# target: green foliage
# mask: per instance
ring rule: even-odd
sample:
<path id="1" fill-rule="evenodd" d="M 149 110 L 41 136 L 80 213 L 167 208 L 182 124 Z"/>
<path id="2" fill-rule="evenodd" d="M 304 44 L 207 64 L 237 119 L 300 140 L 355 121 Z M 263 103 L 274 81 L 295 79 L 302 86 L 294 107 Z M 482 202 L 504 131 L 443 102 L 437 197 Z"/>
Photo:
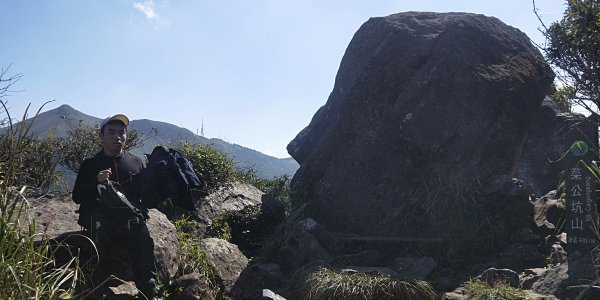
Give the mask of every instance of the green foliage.
<path id="1" fill-rule="evenodd" d="M 62 155 L 60 161 L 61 165 L 74 172 L 78 172 L 80 165 L 83 161 L 84 158 L 92 156 L 99 151 L 102 147 L 99 137 L 99 126 L 93 127 L 87 126 L 79 122 L 79 124 L 72 130 L 67 131 L 67 136 L 58 140 L 62 150 Z"/>
<path id="2" fill-rule="evenodd" d="M 177 274 L 179 276 L 196 272 L 202 275 L 203 278 L 206 278 L 211 289 L 207 298 L 212 299 L 217 299 L 221 291 L 221 286 L 215 270 L 207 261 L 206 252 L 198 247 L 201 237 L 186 231 L 190 228 L 194 226 L 193 222 L 186 218 L 182 218 L 174 221 L 174 224 L 176 228 L 180 244 L 179 263 Z"/>
<path id="3" fill-rule="evenodd" d="M 560 106 L 563 112 L 571 112 L 572 108 L 572 105 L 575 100 L 576 96 L 576 89 L 572 86 L 566 86 L 558 89 L 551 95 L 551 98 L 557 102 Z"/>
<path id="4" fill-rule="evenodd" d="M 291 209 L 290 186 L 291 181 L 290 177 L 286 174 L 268 179 L 258 177 L 253 169 L 250 169 L 244 172 L 240 171 L 236 172 L 235 178 L 239 181 L 250 184 L 262 191 L 266 196 L 276 200 L 283 204 L 287 214 Z"/>
<path id="5" fill-rule="evenodd" d="M 57 265 L 53 257 L 55 247 L 51 247 L 46 239 L 35 244 L 35 220 L 31 215 L 31 211 L 26 200 L 22 195 L 27 187 L 21 187 L 18 192 L 14 186 L 20 186 L 22 181 L 26 182 L 34 179 L 30 178 L 22 180 L 18 177 L 24 174 L 22 168 L 29 168 L 28 163 L 36 163 L 35 159 L 30 161 L 23 158 L 24 153 L 31 155 L 47 146 L 38 144 L 35 140 L 27 138 L 31 123 L 27 126 L 21 126 L 17 129 L 9 123 L 8 131 L 4 137 L 2 153 L 2 163 L 0 163 L 0 172 L 3 176 L 0 182 L 0 299 L 39 299 L 76 298 L 76 287 L 81 278 L 78 257 L 74 257 L 64 265 Z M 4 110 L 7 120 L 11 120 L 9 112 L 2 97 L 2 92 L 0 87 L 0 104 Z M 4 71 L 0 75 L 0 84 L 2 84 Z M 26 111 L 22 120 L 26 120 Z"/>
<path id="6" fill-rule="evenodd" d="M 522 290 L 512 287 L 508 284 L 504 282 L 498 282 L 491 286 L 486 283 L 479 280 L 471 280 L 465 284 L 466 293 L 469 295 L 469 299 L 478 300 L 527 300 L 528 298 L 526 292 Z"/>
<path id="7" fill-rule="evenodd" d="M 11 136 L 8 132 L 0 136 L 0 161 L 5 162 L 11 159 L 15 161 L 15 167 L 10 173 L 11 177 L 10 180 L 16 185 L 24 185 L 48 189 L 52 184 L 56 183 L 60 180 L 61 174 L 55 170 L 60 156 L 56 142 L 49 136 L 47 140 L 42 140 L 26 136 L 19 136 L 17 137 Z M 20 151 L 13 149 L 18 144 Z"/>
<path id="8" fill-rule="evenodd" d="M 183 155 L 187 157 L 193 166 L 196 173 L 205 185 L 204 188 L 204 192 L 209 193 L 228 183 L 235 178 L 235 167 L 229 158 L 211 146 L 205 146 L 201 144 L 197 144 L 193 145 L 189 143 L 185 142 L 180 145 L 179 150 Z"/>
<path id="9" fill-rule="evenodd" d="M 343 273 L 333 270 L 325 268 L 321 268 L 309 274 L 302 292 L 303 299 L 393 299 L 419 300 L 434 299 L 438 299 L 437 293 L 429 283 L 424 281 L 409 281 L 392 277 L 386 274 L 371 275 L 362 273 Z"/>
<path id="10" fill-rule="evenodd" d="M 286 207 L 286 211 L 289 211 L 291 205 L 290 194 L 290 184 L 291 180 L 287 174 L 286 174 L 270 179 L 257 178 L 251 183 L 260 190 L 264 192 L 266 196 L 277 200 L 281 203 Z"/>
<path id="11" fill-rule="evenodd" d="M 561 20 L 553 23 L 543 31 L 547 41 L 547 45 L 543 49 L 549 62 L 564 71 L 564 75 L 559 77 L 569 89 L 574 89 L 575 101 L 592 111 L 592 107 L 587 104 L 591 100 L 597 107 L 600 102 L 600 0 L 569 0 L 565 11 Z"/>
<path id="12" fill-rule="evenodd" d="M 80 120 L 77 125 L 72 126 L 70 120 L 66 120 L 71 126 L 71 130 L 67 130 L 67 137 L 58 139 L 57 145 L 62 154 L 60 157 L 60 164 L 70 170 L 77 173 L 81 164 L 86 157 L 90 157 L 97 153 L 102 147 L 100 136 L 100 129 L 98 125 L 94 126 L 90 126 L 85 124 Z M 143 134 L 136 129 L 128 128 L 126 141 L 123 147 L 126 150 L 142 147 L 144 141 Z"/>
<path id="13" fill-rule="evenodd" d="M 223 215 L 218 215 L 211 220 L 211 227 L 210 225 L 211 236 L 222 239 L 228 241 L 230 241 L 232 236 L 230 223 L 229 225 L 227 216 Z"/>

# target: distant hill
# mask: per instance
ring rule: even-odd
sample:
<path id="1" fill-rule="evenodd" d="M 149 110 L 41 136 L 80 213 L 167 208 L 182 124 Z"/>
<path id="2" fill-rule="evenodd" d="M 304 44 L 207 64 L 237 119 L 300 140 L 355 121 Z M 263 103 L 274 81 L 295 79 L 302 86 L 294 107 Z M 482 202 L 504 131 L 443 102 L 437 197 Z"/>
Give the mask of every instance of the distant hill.
<path id="1" fill-rule="evenodd" d="M 164 122 L 145 119 L 131 121 L 129 126 L 142 132 L 146 137 L 151 136 L 140 149 L 133 149 L 132 152 L 138 155 L 145 153 L 150 153 L 154 146 L 158 144 L 165 144 L 169 142 L 184 141 L 206 145 L 210 145 L 230 157 L 240 170 L 254 169 L 259 177 L 268 179 L 285 174 L 292 176 L 299 166 L 293 158 L 276 158 L 236 144 L 232 144 L 216 138 L 208 138 L 197 135 L 187 129 Z M 102 119 L 84 114 L 66 104 L 55 109 L 40 113 L 37 117 L 31 129 L 31 133 L 35 136 L 46 137 L 50 131 L 57 137 L 63 137 L 70 128 L 74 128 L 80 121 L 84 124 L 92 126 L 100 123 Z M 153 135 L 150 134 L 153 128 L 157 128 L 157 133 Z"/>

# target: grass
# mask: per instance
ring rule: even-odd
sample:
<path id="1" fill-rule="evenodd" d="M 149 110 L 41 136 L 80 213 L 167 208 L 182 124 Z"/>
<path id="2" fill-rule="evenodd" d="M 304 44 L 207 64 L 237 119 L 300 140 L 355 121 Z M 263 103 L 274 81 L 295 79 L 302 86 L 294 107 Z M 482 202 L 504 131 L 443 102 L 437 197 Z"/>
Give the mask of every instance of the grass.
<path id="1" fill-rule="evenodd" d="M 396 299 L 417 300 L 438 299 L 438 295 L 431 285 L 427 281 L 408 280 L 392 277 L 386 274 L 373 275 L 361 273 L 343 273 L 332 269 L 324 268 L 320 268 L 309 274 L 306 280 L 305 285 L 302 289 L 302 299 L 347 299 L 351 300 L 356 299 Z"/>
<path id="2" fill-rule="evenodd" d="M 206 252 L 198 247 L 201 237 L 191 234 L 193 233 L 186 232 L 185 228 L 192 227 L 192 222 L 186 218 L 181 218 L 174 222 L 177 232 L 180 244 L 179 265 L 176 277 L 196 272 L 208 279 L 209 289 L 209 295 L 205 295 L 211 299 L 217 299 L 220 295 L 222 291 L 222 285 L 215 270 L 208 262 Z"/>
<path id="3" fill-rule="evenodd" d="M 496 282 L 492 287 L 486 283 L 479 280 L 471 280 L 466 283 L 465 288 L 466 292 L 469 297 L 468 299 L 477 300 L 525 300 L 529 299 L 525 291 L 512 287 L 508 283 L 502 282 Z"/>
<path id="4" fill-rule="evenodd" d="M 475 215 L 476 208 L 479 204 L 482 192 L 482 188 L 478 178 L 475 178 L 466 184 L 461 184 L 449 179 L 443 180 L 438 178 L 437 182 L 429 183 L 424 182 L 408 192 L 402 205 L 399 209 L 402 213 L 399 215 L 413 215 L 424 216 L 429 224 L 438 232 L 442 232 L 449 235 L 448 238 L 463 237 L 466 235 L 475 235 L 473 229 L 485 227 L 486 218 L 482 215 Z M 409 217 L 405 222 L 411 222 Z"/>
<path id="5" fill-rule="evenodd" d="M 20 126 L 17 130 L 10 124 L 0 138 L 3 145 L 2 161 L 0 165 L 0 299 L 73 299 L 79 296 L 77 289 L 82 279 L 78 256 L 74 256 L 63 265 L 58 265 L 53 258 L 57 247 L 52 245 L 46 240 L 36 243 L 35 239 L 37 234 L 35 230 L 35 220 L 32 216 L 31 210 L 23 194 L 27 186 L 16 187 L 19 179 L 16 175 L 21 173 L 22 163 L 20 154 L 29 151 L 32 144 L 27 137 L 33 121 L 26 126 Z M 4 101 L 0 97 L 0 103 L 6 114 L 6 119 L 11 120 L 10 115 Z M 26 118 L 27 110 L 22 119 L 22 125 Z"/>
<path id="6" fill-rule="evenodd" d="M 214 217 L 211 221 L 210 229 L 211 233 L 214 237 L 222 239 L 226 241 L 231 241 L 232 236 L 231 227 L 228 221 L 228 217 L 225 215 L 219 215 Z"/>

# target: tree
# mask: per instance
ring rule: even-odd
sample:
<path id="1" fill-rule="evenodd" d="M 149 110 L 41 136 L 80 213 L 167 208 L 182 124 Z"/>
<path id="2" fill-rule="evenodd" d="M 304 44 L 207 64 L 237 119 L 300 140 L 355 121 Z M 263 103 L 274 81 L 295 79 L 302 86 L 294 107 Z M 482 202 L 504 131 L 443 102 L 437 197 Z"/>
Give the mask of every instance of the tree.
<path id="1" fill-rule="evenodd" d="M 22 74 L 8 75 L 11 65 L 6 68 L 0 69 L 0 102 L 2 109 L 2 116 L 0 119 L 0 127 L 4 127 L 11 124 L 10 115 L 7 106 L 7 102 L 6 97 L 8 97 L 10 93 L 15 92 L 11 88 L 21 77 L 22 79 Z"/>
<path id="2" fill-rule="evenodd" d="M 597 114 L 597 110 L 600 105 L 600 0 L 567 0 L 567 7 L 561 20 L 553 23 L 547 28 L 539 16 L 533 0 L 534 10 L 543 27 L 542 32 L 548 42 L 541 48 L 549 62 L 559 69 L 558 79 L 562 81 L 563 86 L 568 88 L 567 92 L 573 99 L 574 103 L 582 106 L 592 113 Z"/>

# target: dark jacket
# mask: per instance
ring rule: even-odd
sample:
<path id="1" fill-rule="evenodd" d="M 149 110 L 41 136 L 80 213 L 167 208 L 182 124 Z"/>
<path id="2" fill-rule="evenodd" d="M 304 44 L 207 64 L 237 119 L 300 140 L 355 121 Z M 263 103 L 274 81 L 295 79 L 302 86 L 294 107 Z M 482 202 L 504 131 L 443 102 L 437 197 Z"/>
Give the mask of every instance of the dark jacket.
<path id="1" fill-rule="evenodd" d="M 161 146 L 156 146 L 148 157 L 147 168 L 141 173 L 139 181 L 144 182 L 140 186 L 140 195 L 145 206 L 149 208 L 157 207 L 160 203 L 169 198 L 177 205 L 191 211 L 194 210 L 194 203 L 192 193 L 192 189 L 198 189 L 202 187 L 202 183 L 197 176 L 192 165 L 186 157 L 181 153 L 174 149 Z"/>
<path id="2" fill-rule="evenodd" d="M 115 187 L 127 197 L 132 204 L 139 204 L 139 191 L 137 179 L 134 175 L 140 173 L 144 168 L 142 160 L 126 151 L 123 151 L 122 155 L 115 157 L 107 156 L 102 150 L 92 157 L 85 159 L 81 165 L 79 170 L 72 194 L 72 198 L 75 203 L 80 204 L 79 211 L 80 215 L 78 223 L 82 226 L 88 228 L 90 217 L 96 209 L 98 193 L 97 188 L 98 183 L 97 176 L 100 171 L 110 168 L 111 172 L 110 180 L 116 183 Z"/>

